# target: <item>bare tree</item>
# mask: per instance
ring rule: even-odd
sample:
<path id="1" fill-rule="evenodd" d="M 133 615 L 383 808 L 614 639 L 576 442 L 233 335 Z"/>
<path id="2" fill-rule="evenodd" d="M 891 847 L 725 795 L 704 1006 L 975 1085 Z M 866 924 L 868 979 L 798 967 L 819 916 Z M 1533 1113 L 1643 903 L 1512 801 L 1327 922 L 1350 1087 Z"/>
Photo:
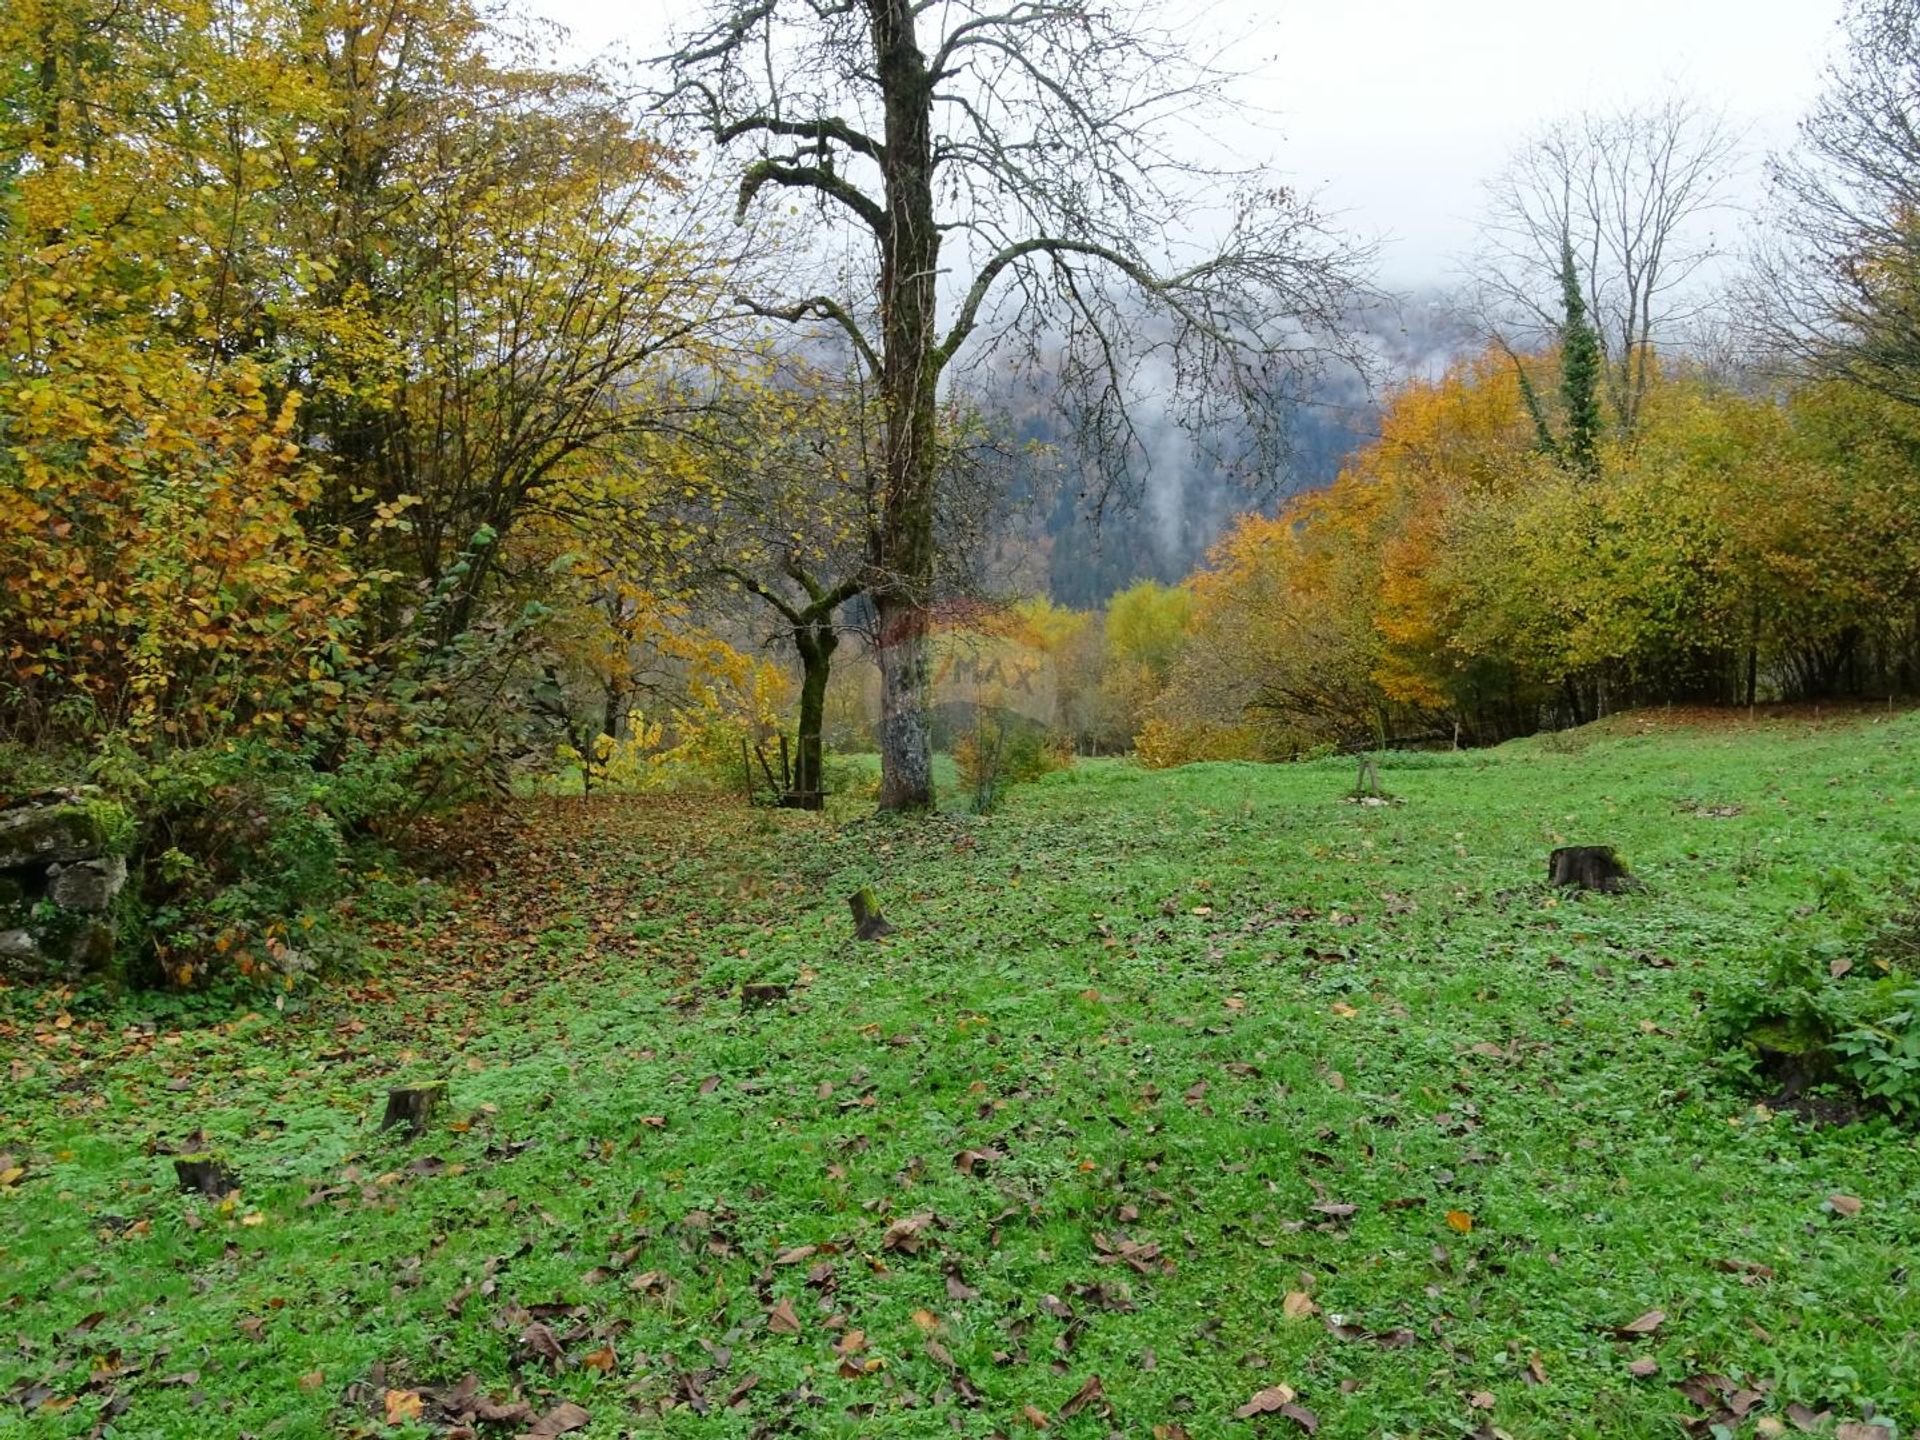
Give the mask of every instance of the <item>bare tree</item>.
<path id="1" fill-rule="evenodd" d="M 1920 404 L 1920 0 L 1856 0 L 1846 15 L 1848 45 L 1844 59 L 1830 70 L 1827 90 L 1801 125 L 1798 147 L 1771 163 L 1770 224 L 1756 254 L 1745 298 L 1756 338 L 1767 348 L 1815 372 L 1853 380 L 1907 404 Z"/>
<path id="2" fill-rule="evenodd" d="M 1653 106 L 1586 113 L 1557 123 L 1516 152 L 1505 171 L 1489 184 L 1482 253 L 1474 265 L 1481 313 L 1492 338 L 1511 354 L 1556 338 L 1566 319 L 1564 280 L 1569 250 L 1602 351 L 1603 390 L 1612 422 L 1624 434 L 1634 431 L 1653 373 L 1656 343 L 1690 321 L 1704 300 L 1701 272 L 1722 252 L 1706 221 L 1727 206 L 1723 189 L 1738 153 L 1739 138 L 1721 115 L 1676 96 Z"/>
<path id="3" fill-rule="evenodd" d="M 937 534 L 938 404 L 945 375 L 983 325 L 993 340 L 973 353 L 1052 363 L 1085 397 L 1086 435 L 1119 456 L 1137 450 L 1127 416 L 1127 373 L 1147 353 L 1168 356 L 1184 394 L 1223 397 L 1265 422 L 1288 381 L 1322 352 L 1318 334 L 1337 326 L 1353 279 L 1352 255 L 1333 243 L 1309 203 L 1250 174 L 1214 170 L 1177 160 L 1175 130 L 1186 115 L 1224 96 L 1223 83 L 1148 13 L 1090 0 L 720 0 L 669 60 L 665 108 L 699 130 L 737 170 L 740 216 L 782 190 L 808 196 L 848 247 L 824 258 L 819 287 L 743 299 L 754 314 L 837 330 L 868 370 L 882 408 L 880 493 L 866 554 L 882 675 L 883 807 L 907 810 L 932 804 L 927 639 Z"/>

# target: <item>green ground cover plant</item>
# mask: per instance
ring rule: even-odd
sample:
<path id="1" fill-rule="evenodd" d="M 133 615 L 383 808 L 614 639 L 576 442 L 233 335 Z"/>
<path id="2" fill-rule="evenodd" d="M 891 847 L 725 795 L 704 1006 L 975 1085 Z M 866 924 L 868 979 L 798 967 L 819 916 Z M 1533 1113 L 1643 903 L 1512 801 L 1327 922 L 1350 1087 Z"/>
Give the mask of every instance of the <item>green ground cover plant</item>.
<path id="1" fill-rule="evenodd" d="M 1352 761 L 1145 769 L 1089 761 L 1010 791 L 998 812 L 905 822 L 648 797 L 529 798 L 446 839 L 470 870 L 415 906 L 395 886 L 359 911 L 377 968 L 336 988 L 205 998 L 17 990 L 0 994 L 9 1070 L 0 1117 L 0 1432 L 43 1436 L 717 1436 L 1603 1436 L 1906 1433 L 1920 1415 L 1920 1153 L 1910 1121 L 1869 1104 L 1800 1112 L 1771 1103 L 1714 1028 L 1716 997 L 1763 974 L 1784 943 L 1848 938 L 1834 896 L 1864 915 L 1920 872 L 1920 722 L 1908 717 L 1681 727 L 1627 718 L 1564 741 L 1381 760 L 1393 806 L 1351 805 Z M 1551 893 L 1545 855 L 1560 843 L 1611 843 L 1644 884 L 1619 896 Z M 378 1128 L 388 1088 L 441 1079 L 449 1093 L 420 1136 Z M 242 1187 L 224 1198 L 178 1193 L 172 1160 L 215 1152 Z M 871 883 L 898 932 L 873 945 L 853 942 L 844 896 Z"/>

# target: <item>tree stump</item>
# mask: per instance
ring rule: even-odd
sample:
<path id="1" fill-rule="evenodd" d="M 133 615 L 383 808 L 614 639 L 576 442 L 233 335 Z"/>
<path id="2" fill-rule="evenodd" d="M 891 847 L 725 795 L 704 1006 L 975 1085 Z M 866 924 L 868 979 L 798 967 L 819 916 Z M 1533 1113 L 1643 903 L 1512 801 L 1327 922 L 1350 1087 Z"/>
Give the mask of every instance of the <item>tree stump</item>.
<path id="1" fill-rule="evenodd" d="M 219 1199 L 240 1188 L 239 1177 L 218 1154 L 209 1152 L 178 1157 L 173 1161 L 179 1188 L 184 1193 L 197 1193 L 210 1198 Z"/>
<path id="2" fill-rule="evenodd" d="M 1629 888 L 1636 883 L 1611 846 L 1571 846 L 1557 848 L 1550 853 L 1549 881 L 1552 886 L 1608 893 L 1615 893 Z"/>
<path id="3" fill-rule="evenodd" d="M 744 1013 L 778 1003 L 789 996 L 791 988 L 788 984 L 768 983 L 751 983 L 742 985 L 741 996 L 741 1009 Z"/>
<path id="4" fill-rule="evenodd" d="M 871 887 L 863 886 L 847 898 L 856 927 L 855 934 L 857 939 L 864 941 L 873 941 L 894 932 L 895 928 L 882 915 Z"/>
<path id="5" fill-rule="evenodd" d="M 402 1123 L 408 1124 L 408 1139 L 416 1138 L 424 1132 L 434 1112 L 445 1097 L 447 1082 L 441 1081 L 417 1087 L 392 1089 L 389 1093 L 381 1128 L 382 1132 Z"/>

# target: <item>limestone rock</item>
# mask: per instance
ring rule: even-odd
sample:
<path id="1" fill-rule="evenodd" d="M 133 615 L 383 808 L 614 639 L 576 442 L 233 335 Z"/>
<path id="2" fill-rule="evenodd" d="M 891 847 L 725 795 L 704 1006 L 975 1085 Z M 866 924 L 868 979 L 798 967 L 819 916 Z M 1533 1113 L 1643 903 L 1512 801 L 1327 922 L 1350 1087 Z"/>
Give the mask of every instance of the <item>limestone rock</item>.
<path id="1" fill-rule="evenodd" d="M 113 856 L 103 858 L 80 860 L 50 867 L 48 897 L 61 908 L 92 914 L 104 914 L 110 909 L 126 883 L 127 867 L 124 858 Z"/>
<path id="2" fill-rule="evenodd" d="M 100 813 L 84 804 L 32 804 L 0 812 L 0 869 L 13 870 L 30 866 L 66 863 L 101 856 L 108 850 L 111 841 Z"/>

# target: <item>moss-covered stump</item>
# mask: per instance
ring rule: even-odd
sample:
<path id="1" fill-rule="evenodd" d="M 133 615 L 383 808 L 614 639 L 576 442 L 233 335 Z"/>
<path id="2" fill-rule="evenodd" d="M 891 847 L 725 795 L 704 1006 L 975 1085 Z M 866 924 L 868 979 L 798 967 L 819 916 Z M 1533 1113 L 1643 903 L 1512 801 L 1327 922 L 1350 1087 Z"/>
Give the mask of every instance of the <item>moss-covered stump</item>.
<path id="1" fill-rule="evenodd" d="M 415 1087 L 397 1088 L 389 1092 L 381 1127 L 382 1131 L 402 1125 L 407 1126 L 408 1138 L 416 1138 L 424 1132 L 446 1095 L 448 1085 L 444 1080 Z"/>

